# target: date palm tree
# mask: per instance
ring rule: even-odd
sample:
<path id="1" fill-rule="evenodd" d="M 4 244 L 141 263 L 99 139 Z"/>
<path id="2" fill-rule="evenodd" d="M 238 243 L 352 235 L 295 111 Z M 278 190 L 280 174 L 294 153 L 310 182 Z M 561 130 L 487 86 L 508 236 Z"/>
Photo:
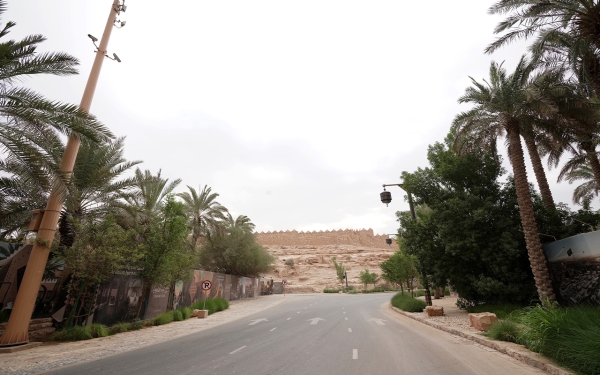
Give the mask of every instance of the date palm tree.
<path id="1" fill-rule="evenodd" d="M 573 203 L 585 205 L 590 203 L 592 199 L 598 196 L 598 185 L 590 166 L 588 165 L 582 165 L 564 172 L 559 175 L 559 181 L 565 180 L 570 184 L 580 181 L 584 181 L 574 189 L 573 196 Z"/>
<path id="2" fill-rule="evenodd" d="M 27 183 L 29 177 L 39 179 L 40 175 L 52 172 L 56 178 L 62 176 L 55 167 L 52 157 L 48 153 L 60 140 L 60 135 L 73 135 L 98 141 L 111 139 L 112 135 L 108 129 L 93 116 L 88 114 L 77 106 L 49 100 L 29 89 L 18 85 L 27 77 L 44 74 L 63 76 L 77 74 L 76 67 L 79 63 L 77 59 L 65 53 L 37 53 L 38 45 L 47 39 L 41 35 L 31 35 L 19 40 L 7 40 L 7 36 L 16 24 L 8 21 L 0 30 L 0 152 L 29 167 L 31 174 L 22 177 Z M 0 18 L 6 10 L 6 1 L 0 0 Z M 59 178 L 56 183 L 64 185 L 65 180 Z"/>
<path id="3" fill-rule="evenodd" d="M 534 123 L 539 123 L 540 119 L 552 117 L 558 114 L 558 106 L 540 91 L 540 87 L 551 88 L 546 81 L 555 79 L 552 73 L 546 72 L 534 75 L 534 68 L 524 56 L 517 65 L 513 73 L 508 75 L 502 66 L 492 61 L 489 74 L 489 80 L 482 84 L 471 78 L 472 86 L 466 89 L 465 94 L 459 99 L 459 103 L 471 103 L 475 105 L 471 110 L 458 114 L 453 122 L 453 130 L 456 135 L 453 147 L 459 153 L 468 152 L 470 148 L 494 148 L 498 138 L 505 135 L 509 158 L 513 171 L 520 214 L 529 258 L 539 296 L 552 302 L 556 299 L 539 236 L 538 229 L 528 182 L 521 139 L 521 134 L 532 129 Z"/>
<path id="4" fill-rule="evenodd" d="M 255 224 L 251 222 L 251 220 L 245 215 L 240 215 L 235 218 L 229 213 L 227 213 L 227 224 L 228 230 L 236 229 L 240 229 L 244 232 L 248 233 L 252 233 L 255 228 Z"/>
<path id="5" fill-rule="evenodd" d="M 216 200 L 219 195 L 218 193 L 213 193 L 211 188 L 206 185 L 201 189 L 199 194 L 193 187 L 188 185 L 188 192 L 177 194 L 183 201 L 185 205 L 185 209 L 190 221 L 192 234 L 190 244 L 191 248 L 197 250 L 198 241 L 202 238 L 206 238 L 210 239 L 211 234 L 224 232 L 225 227 L 226 217 L 229 213 L 227 209 L 218 202 Z"/>

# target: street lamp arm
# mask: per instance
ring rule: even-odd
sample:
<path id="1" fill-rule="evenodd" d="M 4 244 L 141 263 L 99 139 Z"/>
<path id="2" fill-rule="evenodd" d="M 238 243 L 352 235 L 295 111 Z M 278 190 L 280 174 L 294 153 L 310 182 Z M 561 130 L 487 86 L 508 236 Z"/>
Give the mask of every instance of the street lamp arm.
<path id="1" fill-rule="evenodd" d="M 388 186 L 397 186 L 404 190 L 407 193 L 409 204 L 411 216 L 414 219 L 416 219 L 416 216 L 413 203 L 411 192 L 404 188 L 404 184 L 383 184 L 384 191 L 381 195 L 381 199 L 383 203 L 387 204 L 391 202 L 391 193 L 387 192 L 386 193 L 385 187 Z"/>

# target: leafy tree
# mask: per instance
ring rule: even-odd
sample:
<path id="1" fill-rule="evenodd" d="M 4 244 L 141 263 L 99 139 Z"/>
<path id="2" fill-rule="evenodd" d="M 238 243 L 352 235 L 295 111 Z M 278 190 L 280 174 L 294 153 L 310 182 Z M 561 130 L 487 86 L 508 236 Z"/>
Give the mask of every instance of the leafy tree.
<path id="1" fill-rule="evenodd" d="M 151 287 L 169 287 L 172 283 L 188 274 L 188 270 L 194 268 L 196 256 L 186 245 L 185 241 L 188 234 L 188 223 L 183 204 L 174 200 L 173 196 L 169 195 L 161 207 L 158 215 L 148 218 L 148 223 L 140 228 L 139 234 L 142 240 L 142 256 L 139 265 L 138 277 L 142 280 L 144 286 L 142 296 L 139 303 L 137 315 L 138 317 L 142 307 L 148 298 Z"/>
<path id="2" fill-rule="evenodd" d="M 400 284 L 402 295 L 404 291 L 404 285 L 409 290 L 412 296 L 413 280 L 417 275 L 417 271 L 412 257 L 407 255 L 400 251 L 396 251 L 389 259 L 381 263 L 380 265 L 382 272 L 382 278 L 392 283 Z"/>
<path id="3" fill-rule="evenodd" d="M 359 278 L 366 288 L 368 284 L 373 284 L 374 288 L 378 275 L 377 273 L 371 273 L 367 268 L 359 273 Z"/>
<path id="4" fill-rule="evenodd" d="M 529 302 L 535 292 L 531 268 L 527 261 L 527 252 L 518 209 L 516 189 L 511 178 L 507 184 L 500 184 L 498 180 L 505 172 L 502 168 L 500 157 L 492 152 L 474 152 L 460 156 L 449 147 L 453 142 L 451 135 L 444 144 L 437 143 L 429 147 L 428 156 L 430 167 L 411 173 L 403 173 L 404 184 L 407 189 L 417 192 L 416 197 L 418 221 L 413 220 L 406 214 L 400 214 L 402 247 L 407 253 L 415 256 L 417 269 L 425 265 L 435 285 L 440 287 L 450 284 L 462 297 L 472 301 L 498 302 L 517 301 Z M 535 212 L 541 213 L 545 209 L 540 199 L 536 195 Z"/>
<path id="5" fill-rule="evenodd" d="M 332 261 L 334 265 L 336 272 L 337 279 L 343 284 L 346 276 L 345 273 L 345 267 L 342 262 L 338 263 L 335 257 L 331 257 Z"/>
<path id="6" fill-rule="evenodd" d="M 238 228 L 249 233 L 253 233 L 255 226 L 251 221 L 246 215 L 240 215 L 234 219 L 231 214 L 227 211 L 227 219 L 226 221 L 227 225 L 227 229 L 230 230 L 234 228 Z"/>
<path id="7" fill-rule="evenodd" d="M 245 230 L 241 227 L 233 227 L 226 233 L 217 233 L 211 236 L 209 240 L 205 242 L 200 251 L 200 263 L 204 266 L 216 266 L 220 268 L 224 268 L 228 273 L 253 277 L 257 277 L 261 274 L 271 271 L 275 259 L 268 251 L 268 250 L 256 242 L 253 234 Z"/>
<path id="8" fill-rule="evenodd" d="M 556 299 L 551 282 L 545 257 L 540 240 L 529 187 L 520 137 L 523 132 L 529 130 L 534 122 L 539 122 L 540 118 L 552 118 L 558 111 L 557 106 L 540 91 L 540 87 L 548 87 L 548 81 L 557 81 L 551 73 L 545 72 L 533 76 L 533 68 L 523 56 L 512 74 L 508 75 L 503 67 L 493 62 L 490 67 L 490 79 L 485 85 L 472 79 L 473 86 L 466 89 L 465 94 L 459 99 L 459 103 L 473 103 L 475 108 L 457 115 L 453 122 L 453 131 L 455 135 L 454 150 L 463 153 L 479 148 L 495 149 L 496 140 L 502 134 L 506 134 L 508 151 L 513 173 L 522 225 L 524 229 L 529 258 L 540 298 L 548 298 L 551 302 Z"/>

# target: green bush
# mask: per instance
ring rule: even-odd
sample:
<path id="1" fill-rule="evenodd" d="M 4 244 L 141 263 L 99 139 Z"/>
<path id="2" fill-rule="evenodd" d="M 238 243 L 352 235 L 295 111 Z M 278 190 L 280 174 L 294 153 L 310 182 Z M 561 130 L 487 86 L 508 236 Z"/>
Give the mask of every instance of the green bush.
<path id="1" fill-rule="evenodd" d="M 175 310 L 170 313 L 172 313 L 173 321 L 180 321 L 184 320 L 182 312 L 179 310 Z"/>
<path id="2" fill-rule="evenodd" d="M 600 374 L 600 319 L 600 308 L 596 307 L 583 306 L 564 308 L 547 308 L 539 306 L 524 309 L 520 312 L 515 312 L 511 318 L 523 327 L 517 343 L 523 344 L 531 350 L 541 353 L 578 372 L 588 374 Z"/>
<path id="3" fill-rule="evenodd" d="M 325 289 L 324 288 L 323 293 L 339 293 L 340 289 Z"/>
<path id="4" fill-rule="evenodd" d="M 55 332 L 51 337 L 51 340 L 62 341 L 76 341 L 92 339 L 91 327 L 87 326 L 76 326 L 69 329 L 65 329 L 60 331 Z"/>
<path id="5" fill-rule="evenodd" d="M 214 300 L 217 305 L 217 311 L 223 311 L 229 308 L 229 304 L 228 301 L 222 298 L 215 298 Z"/>
<path id="6" fill-rule="evenodd" d="M 154 323 L 154 325 L 162 325 L 170 323 L 174 320 L 173 313 L 173 311 L 169 311 L 159 315 L 153 319 Z"/>
<path id="7" fill-rule="evenodd" d="M 127 329 L 131 331 L 143 329 L 145 322 L 141 320 L 135 320 L 131 322 L 128 325 Z"/>
<path id="8" fill-rule="evenodd" d="M 222 298 L 215 298 L 206 300 L 206 305 L 205 309 L 208 310 L 209 315 L 210 315 L 216 312 L 225 310 L 229 308 L 229 304 L 228 301 Z M 204 303 L 203 299 L 202 301 L 198 301 L 191 306 L 191 309 L 203 309 Z"/>
<path id="9" fill-rule="evenodd" d="M 90 332 L 93 338 L 101 337 L 105 337 L 109 335 L 108 329 L 105 325 L 99 324 L 92 324 L 90 327 Z"/>
<path id="10" fill-rule="evenodd" d="M 400 293 L 395 294 L 391 301 L 393 306 L 407 312 L 422 312 L 426 305 L 424 301 L 416 299 L 412 297 L 408 294 L 402 295 L 401 291 Z"/>
<path id="11" fill-rule="evenodd" d="M 123 322 L 121 322 L 114 325 L 109 328 L 109 334 L 112 335 L 119 333 L 127 332 L 127 331 L 129 327 L 129 323 Z"/>
<path id="12" fill-rule="evenodd" d="M 518 340 L 520 333 L 520 329 L 518 325 L 514 322 L 509 320 L 499 320 L 492 325 L 488 331 L 483 334 L 491 339 L 505 341 L 516 343 Z"/>
<path id="13" fill-rule="evenodd" d="M 186 320 L 190 318 L 192 312 L 190 308 L 181 307 L 176 310 L 180 311 L 183 319 L 181 320 Z"/>
<path id="14" fill-rule="evenodd" d="M 362 292 L 363 291 L 357 290 L 349 290 L 345 293 L 352 294 L 358 294 Z"/>

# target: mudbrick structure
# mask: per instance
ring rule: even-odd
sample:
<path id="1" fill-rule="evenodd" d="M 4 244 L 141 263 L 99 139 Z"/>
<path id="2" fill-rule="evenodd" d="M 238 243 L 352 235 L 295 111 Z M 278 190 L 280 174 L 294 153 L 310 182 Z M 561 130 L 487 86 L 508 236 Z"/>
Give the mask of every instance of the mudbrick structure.
<path id="1" fill-rule="evenodd" d="M 374 235 L 373 230 L 346 230 L 302 232 L 295 231 L 265 232 L 256 233 L 257 242 L 266 247 L 277 258 L 273 271 L 264 277 L 271 278 L 276 282 L 287 280 L 286 293 L 301 293 L 322 292 L 324 288 L 339 288 L 343 285 L 337 280 L 335 269 L 331 258 L 336 258 L 337 262 L 343 263 L 348 275 L 348 284 L 360 289 L 364 288 L 359 279 L 359 272 L 365 269 L 381 275 L 380 263 L 388 259 L 399 248 L 395 242 L 389 247 L 386 242 L 387 235 Z M 374 287 L 370 284 L 368 288 Z"/>

